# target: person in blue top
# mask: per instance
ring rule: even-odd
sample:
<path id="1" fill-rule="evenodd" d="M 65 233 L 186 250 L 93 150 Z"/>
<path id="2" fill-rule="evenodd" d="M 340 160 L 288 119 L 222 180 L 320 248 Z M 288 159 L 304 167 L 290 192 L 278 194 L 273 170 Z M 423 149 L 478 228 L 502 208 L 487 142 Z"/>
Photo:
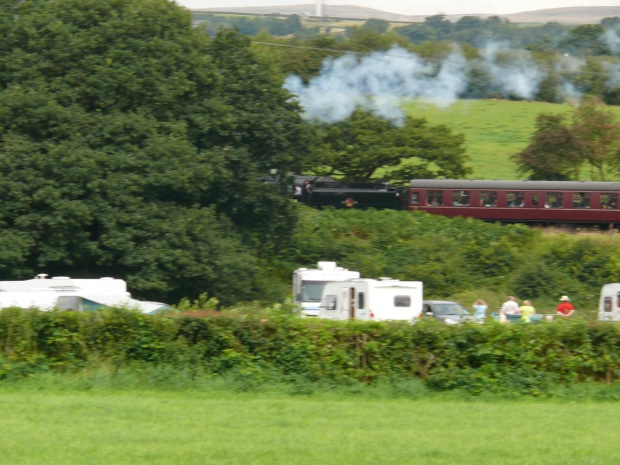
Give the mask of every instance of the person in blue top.
<path id="1" fill-rule="evenodd" d="M 474 310 L 474 318 L 481 320 L 484 320 L 486 317 L 486 311 L 488 307 L 485 301 L 481 299 L 477 299 L 472 306 Z"/>

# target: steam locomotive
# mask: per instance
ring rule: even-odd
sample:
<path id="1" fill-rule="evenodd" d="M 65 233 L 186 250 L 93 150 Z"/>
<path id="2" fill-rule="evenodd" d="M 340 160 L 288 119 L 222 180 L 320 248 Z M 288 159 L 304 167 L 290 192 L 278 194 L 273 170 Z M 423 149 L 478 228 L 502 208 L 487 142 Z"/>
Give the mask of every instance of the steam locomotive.
<path id="1" fill-rule="evenodd" d="M 538 181 L 462 180 L 417 179 L 411 180 L 408 187 L 395 187 L 386 182 L 364 183 L 342 183 L 329 178 L 296 177 L 295 182 L 303 186 L 298 200 L 312 207 L 399 209 L 413 211 L 424 211 L 449 217 L 459 216 L 476 218 L 482 220 L 518 223 L 584 225 L 604 225 L 611 228 L 620 223 L 620 210 L 617 205 L 620 192 L 620 182 Z"/>

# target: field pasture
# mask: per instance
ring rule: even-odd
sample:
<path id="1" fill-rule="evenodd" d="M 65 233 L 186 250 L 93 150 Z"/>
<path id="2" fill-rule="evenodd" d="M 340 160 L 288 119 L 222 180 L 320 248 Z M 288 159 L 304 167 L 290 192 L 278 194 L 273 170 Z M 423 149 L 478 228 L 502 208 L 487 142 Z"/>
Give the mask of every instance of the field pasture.
<path id="1" fill-rule="evenodd" d="M 471 160 L 470 165 L 473 169 L 473 177 L 479 179 L 501 179 L 505 180 L 522 179 L 516 170 L 516 165 L 508 158 L 512 154 L 521 151 L 528 145 L 530 136 L 534 133 L 536 117 L 541 113 L 570 115 L 574 107 L 568 104 L 555 104 L 539 102 L 496 100 L 459 100 L 446 108 L 441 108 L 429 102 L 417 100 L 407 102 L 404 106 L 406 113 L 414 117 L 424 117 L 433 125 L 444 124 L 457 133 L 463 133 L 466 137 L 465 147 Z M 620 116 L 620 107 L 608 107 L 612 111 Z"/>
<path id="2" fill-rule="evenodd" d="M 334 395 L 296 396 L 282 394 L 219 392 L 112 391 L 74 392 L 4 391 L 0 393 L 0 461 L 10 465 L 122 464 L 141 465 L 174 464 L 262 465 L 369 464 L 395 465 L 412 464 L 436 465 L 469 464 L 605 465 L 620 462 L 620 449 L 616 441 L 616 433 L 620 428 L 620 403 L 569 403 L 553 401 L 507 401 L 490 402 L 461 400 L 348 398 Z"/>

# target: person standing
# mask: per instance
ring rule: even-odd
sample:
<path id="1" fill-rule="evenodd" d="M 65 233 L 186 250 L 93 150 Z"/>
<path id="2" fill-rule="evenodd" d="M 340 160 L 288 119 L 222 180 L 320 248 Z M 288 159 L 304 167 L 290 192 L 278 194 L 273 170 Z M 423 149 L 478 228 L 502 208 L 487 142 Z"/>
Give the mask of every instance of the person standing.
<path id="1" fill-rule="evenodd" d="M 557 307 L 556 312 L 559 316 L 564 317 L 570 317 L 574 312 L 574 306 L 570 302 L 570 298 L 565 295 L 560 298 L 561 303 Z"/>
<path id="2" fill-rule="evenodd" d="M 478 319 L 479 320 L 484 321 L 486 317 L 486 311 L 488 307 L 485 301 L 481 299 L 477 299 L 473 304 L 472 307 L 474 310 L 474 315 L 473 313 L 474 318 Z"/>
<path id="3" fill-rule="evenodd" d="M 536 313 L 535 308 L 534 308 L 529 300 L 524 300 L 522 305 L 519 309 L 521 316 L 521 320 L 529 323 L 531 315 Z"/>
<path id="4" fill-rule="evenodd" d="M 502 307 L 500 309 L 499 322 L 503 323 L 507 322 L 507 316 L 517 314 L 519 313 L 519 306 L 514 296 L 509 296 L 507 301 L 503 303 Z"/>

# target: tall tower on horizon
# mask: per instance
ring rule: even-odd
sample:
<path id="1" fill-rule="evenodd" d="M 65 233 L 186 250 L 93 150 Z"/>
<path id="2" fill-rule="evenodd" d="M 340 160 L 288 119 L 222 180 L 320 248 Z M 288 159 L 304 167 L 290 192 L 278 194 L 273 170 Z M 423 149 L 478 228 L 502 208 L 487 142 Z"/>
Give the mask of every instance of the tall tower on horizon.
<path id="1" fill-rule="evenodd" d="M 315 16 L 320 17 L 324 16 L 323 15 L 323 10 L 324 0 L 316 0 L 315 15 Z"/>

